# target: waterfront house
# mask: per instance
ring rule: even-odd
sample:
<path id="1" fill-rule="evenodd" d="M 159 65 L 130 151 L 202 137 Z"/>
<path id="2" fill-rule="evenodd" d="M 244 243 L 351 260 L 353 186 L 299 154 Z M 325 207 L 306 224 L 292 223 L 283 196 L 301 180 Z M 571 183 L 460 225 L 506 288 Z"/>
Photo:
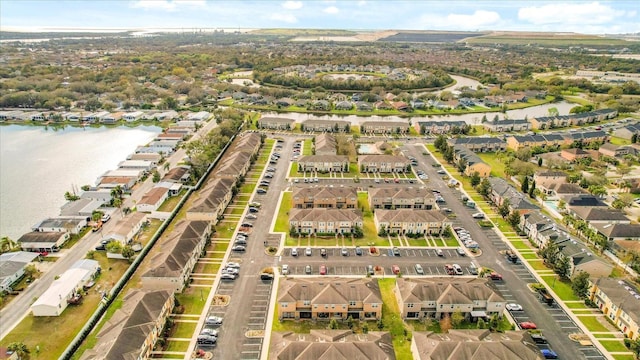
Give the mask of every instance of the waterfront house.
<path id="1" fill-rule="evenodd" d="M 336 187 L 322 186 L 320 187 L 294 187 L 292 197 L 292 207 L 299 209 L 319 208 L 338 209 L 353 209 L 357 207 L 357 192 L 355 188 L 351 187 Z"/>
<path id="2" fill-rule="evenodd" d="M 9 252 L 0 254 L 0 292 L 10 291 L 12 289 L 12 285 L 24 277 L 26 267 L 30 265 L 33 260 L 39 256 L 37 253 L 33 252 L 19 251 Z"/>
<path id="3" fill-rule="evenodd" d="M 117 241 L 122 245 L 127 245 L 132 243 L 135 237 L 142 228 L 143 224 L 147 221 L 147 214 L 140 212 L 132 212 L 116 222 L 114 227 L 103 235 L 102 240 Z"/>
<path id="4" fill-rule="evenodd" d="M 363 134 L 404 134 L 409 132 L 409 128 L 410 126 L 408 122 L 394 121 L 365 121 L 360 124 L 360 132 Z"/>
<path id="5" fill-rule="evenodd" d="M 301 209 L 292 208 L 289 213 L 289 228 L 293 229 L 297 232 L 303 234 L 349 234 L 353 232 L 354 228 L 358 227 L 362 230 L 363 224 L 363 219 L 361 210 L 351 209 L 327 209 L 323 208 Z"/>
<path id="6" fill-rule="evenodd" d="M 162 251 L 155 253 L 151 258 L 149 265 L 150 269 L 142 274 L 141 281 L 143 287 L 149 289 L 166 289 L 180 293 L 188 283 L 192 272 L 198 260 L 203 253 L 205 245 L 210 239 L 212 232 L 212 226 L 210 221 L 195 221 L 181 220 L 175 227 L 173 231 L 165 235 L 159 240 L 158 245 Z"/>
<path id="7" fill-rule="evenodd" d="M 332 172 L 349 172 L 349 163 L 348 156 L 342 155 L 307 155 L 299 158 L 298 163 L 298 171 L 303 172 L 316 171 L 321 173 Z"/>
<path id="8" fill-rule="evenodd" d="M 197 122 L 201 122 L 206 121 L 211 118 L 212 114 L 206 111 L 199 111 L 201 112 L 190 113 L 187 115 L 186 120 L 191 121 Z"/>
<path id="9" fill-rule="evenodd" d="M 48 218 L 41 221 L 36 224 L 30 228 L 34 231 L 45 232 L 68 232 L 71 234 L 79 234 L 86 225 L 87 227 L 87 217 L 83 216 L 75 216 L 73 217 L 62 217 Z"/>
<path id="10" fill-rule="evenodd" d="M 640 331 L 640 290 L 633 284 L 617 278 L 611 278 L 604 276 L 593 280 L 589 293 L 589 298 L 611 322 L 621 330 L 627 338 L 634 340 L 638 339 Z"/>
<path id="11" fill-rule="evenodd" d="M 522 131 L 526 131 L 530 130 L 531 125 L 527 119 L 503 119 L 505 120 L 492 121 L 486 122 L 482 124 L 485 129 L 490 132 L 501 132 Z"/>
<path id="12" fill-rule="evenodd" d="M 377 172 L 380 173 L 401 173 L 410 171 L 410 160 L 404 156 L 390 155 L 360 155 L 358 158 L 358 165 L 360 172 L 365 173 Z"/>
<path id="13" fill-rule="evenodd" d="M 371 331 L 361 334 L 357 334 L 350 330 L 318 330 L 312 329 L 309 333 L 303 334 L 291 332 L 273 332 L 271 338 L 271 344 L 269 348 L 269 359 L 288 360 L 331 360 L 335 359 L 372 360 L 396 360 L 390 333 L 386 332 Z"/>
<path id="14" fill-rule="evenodd" d="M 449 316 L 459 310 L 467 320 L 478 318 L 488 318 L 495 314 L 501 317 L 505 309 L 506 300 L 501 297 L 491 281 L 487 278 L 431 277 L 433 278 L 397 278 L 394 292 L 400 311 L 400 316 L 404 319 L 420 319 L 429 318 L 438 320 L 447 315 Z"/>
<path id="15" fill-rule="evenodd" d="M 99 181 L 97 185 L 99 189 L 113 189 L 119 186 L 125 192 L 130 190 L 136 183 L 138 178 L 137 177 L 117 176 L 105 176 L 100 178 L 99 177 Z"/>
<path id="16" fill-rule="evenodd" d="M 67 217 L 91 217 L 94 211 L 98 210 L 106 202 L 102 200 L 97 200 L 85 198 L 81 198 L 73 201 L 69 201 L 62 206 L 60 212 L 60 216 Z"/>
<path id="17" fill-rule="evenodd" d="M 432 191 L 424 187 L 371 187 L 368 192 L 369 204 L 371 209 L 419 209 L 430 210 L 435 207 L 435 197 Z"/>
<path id="18" fill-rule="evenodd" d="M 78 297 L 84 286 L 93 280 L 96 274 L 101 270 L 98 261 L 87 259 L 83 259 L 76 262 L 56 279 L 53 282 L 45 292 L 40 295 L 30 308 L 34 317 L 49 316 L 60 316 L 66 308 L 71 300 Z"/>
<path id="19" fill-rule="evenodd" d="M 190 177 L 190 166 L 178 166 L 173 168 L 172 168 L 162 177 L 161 181 L 173 182 L 174 183 L 187 183 Z"/>
<path id="20" fill-rule="evenodd" d="M 494 137 L 463 137 L 461 138 L 456 138 L 448 139 L 447 142 L 450 146 L 455 146 L 457 145 L 466 148 L 471 151 L 476 152 L 487 152 L 506 151 L 506 143 L 504 140 Z"/>
<path id="21" fill-rule="evenodd" d="M 350 132 L 350 127 L 351 125 L 349 121 L 337 120 L 304 120 L 301 125 L 301 130 L 307 132 Z"/>
<path id="22" fill-rule="evenodd" d="M 127 359 L 148 359 L 152 357 L 151 353 L 154 349 L 157 341 L 162 337 L 162 331 L 165 327 L 166 322 L 172 312 L 175 305 L 175 297 L 172 291 L 164 290 L 130 289 L 122 299 L 122 305 L 108 320 L 97 335 L 97 341 L 93 347 L 85 351 L 79 359 L 84 360 Z"/>
<path id="23" fill-rule="evenodd" d="M 427 360 L 444 359 L 469 360 L 543 360 L 544 357 L 533 340 L 530 333 L 526 330 L 497 332 L 493 332 L 487 329 L 472 329 L 468 330 L 452 329 L 445 333 L 414 331 L 411 343 L 411 350 L 414 360 Z"/>
<path id="24" fill-rule="evenodd" d="M 339 278 L 289 278 L 285 277 L 279 283 L 277 303 L 278 319 L 283 320 L 327 320 L 334 319 L 345 320 L 350 317 L 356 320 L 377 320 L 382 318 L 382 300 L 377 281 L 369 278 L 353 278 L 349 279 Z"/>
<path id="25" fill-rule="evenodd" d="M 375 229 L 382 230 L 392 235 L 399 234 L 397 235 L 417 234 L 441 235 L 447 227 L 452 224 L 447 217 L 438 210 L 426 210 L 404 209 L 389 210 L 379 209 L 374 212 L 374 219 Z"/>
<path id="26" fill-rule="evenodd" d="M 157 164 L 152 161 L 146 160 L 124 160 L 119 163 L 118 166 L 119 169 L 124 169 L 141 170 L 145 173 L 149 173 L 156 168 Z"/>
<path id="27" fill-rule="evenodd" d="M 144 113 L 141 111 L 132 111 L 134 112 L 125 113 L 122 117 L 125 121 L 130 122 L 134 122 L 139 120 L 143 117 Z"/>
<path id="28" fill-rule="evenodd" d="M 145 212 L 150 213 L 156 211 L 169 196 L 169 189 L 165 187 L 154 187 L 147 192 L 136 205 L 136 209 L 140 212 Z"/>
<path id="29" fill-rule="evenodd" d="M 265 129 L 286 130 L 293 130 L 295 123 L 294 119 L 274 117 L 263 117 L 258 120 L 257 124 L 259 129 Z"/>

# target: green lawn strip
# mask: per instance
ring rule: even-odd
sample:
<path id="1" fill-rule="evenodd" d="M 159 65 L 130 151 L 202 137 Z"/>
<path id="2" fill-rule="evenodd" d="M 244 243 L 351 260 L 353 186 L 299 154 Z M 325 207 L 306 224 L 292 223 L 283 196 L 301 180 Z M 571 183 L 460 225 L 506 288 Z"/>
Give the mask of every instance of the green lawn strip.
<path id="1" fill-rule="evenodd" d="M 159 206 L 158 211 L 164 211 L 168 212 L 172 211 L 182 198 L 186 190 L 182 189 L 178 195 L 170 197 L 162 203 L 160 207 Z"/>
<path id="2" fill-rule="evenodd" d="M 531 247 L 528 242 L 518 241 L 510 241 L 511 243 L 516 249 L 521 250 L 530 250 L 531 248 Z"/>
<path id="3" fill-rule="evenodd" d="M 578 310 L 572 310 L 572 313 L 576 315 L 589 315 L 594 314 L 594 312 L 590 310 L 582 309 Z"/>
<path id="4" fill-rule="evenodd" d="M 427 241 L 422 237 L 420 238 L 407 238 L 407 241 L 411 247 L 426 247 L 427 245 Z"/>
<path id="5" fill-rule="evenodd" d="M 498 155 L 495 153 L 478 153 L 477 155 L 484 161 L 491 166 L 491 175 L 502 178 L 507 178 L 505 174 L 505 164 L 502 158 L 498 158 Z"/>
<path id="6" fill-rule="evenodd" d="M 256 186 L 255 182 L 254 184 L 243 184 L 241 187 L 239 192 L 242 193 L 248 194 L 252 193 L 254 189 Z"/>
<path id="7" fill-rule="evenodd" d="M 208 263 L 199 262 L 194 268 L 194 273 L 199 274 L 213 274 L 217 273 L 220 267 L 220 264 Z"/>
<path id="8" fill-rule="evenodd" d="M 562 280 L 553 275 L 549 276 L 540 276 L 545 281 L 546 285 L 554 291 L 558 295 L 561 300 L 566 301 L 570 301 L 581 300 L 572 292 L 570 281 L 566 280 Z"/>
<path id="9" fill-rule="evenodd" d="M 529 260 L 535 260 L 539 259 L 538 255 L 534 253 L 529 253 L 523 254 L 521 251 L 520 256 L 523 258 Z"/>
<path id="10" fill-rule="evenodd" d="M 594 337 L 599 339 L 602 338 L 617 339 L 617 334 L 612 333 L 609 333 L 605 334 L 593 334 Z"/>
<path id="11" fill-rule="evenodd" d="M 599 340 L 600 344 L 606 349 L 610 352 L 625 352 L 629 351 L 621 340 Z"/>
<path id="12" fill-rule="evenodd" d="M 202 287 L 188 287 L 180 294 L 176 294 L 176 298 L 180 304 L 180 305 L 184 306 L 184 314 L 197 315 L 201 314 L 211 289 Z"/>
<path id="13" fill-rule="evenodd" d="M 186 352 L 188 349 L 190 341 L 169 341 L 167 344 L 165 351 L 170 352 Z"/>
<path id="14" fill-rule="evenodd" d="M 613 136 L 612 135 L 609 139 L 610 143 L 616 145 L 629 145 L 631 142 L 628 140 L 621 138 Z"/>
<path id="15" fill-rule="evenodd" d="M 81 345 L 78 349 L 74 354 L 71 359 L 79 359 L 84 352 L 88 349 L 92 349 L 95 345 L 97 341 L 97 335 L 106 322 L 112 317 L 115 312 L 121 308 L 123 303 L 122 298 L 122 293 L 111 305 L 106 311 L 100 322 L 98 324 L 93 330 L 87 338 L 83 341 Z M 31 358 L 35 355 L 31 354 Z"/>
<path id="16" fill-rule="evenodd" d="M 313 145 L 311 140 L 309 139 L 310 140 L 305 140 L 303 143 L 302 155 L 304 156 L 307 155 L 312 155 L 312 147 Z"/>
<path id="17" fill-rule="evenodd" d="M 457 239 L 453 237 L 448 238 L 444 239 L 445 246 L 452 247 L 456 247 L 460 246 L 460 245 Z"/>
<path id="18" fill-rule="evenodd" d="M 291 207 L 292 192 L 282 192 L 282 198 L 278 212 L 274 228 L 274 232 L 282 232 L 289 233 L 289 224 L 288 213 Z"/>
<path id="19" fill-rule="evenodd" d="M 584 303 L 585 302 L 565 302 L 565 304 L 568 308 L 573 309 L 583 309 L 588 310 L 591 309 L 587 307 Z"/>
<path id="20" fill-rule="evenodd" d="M 197 323 L 187 322 L 174 322 L 174 330 L 170 337 L 177 338 L 191 338 L 195 332 Z"/>
<path id="21" fill-rule="evenodd" d="M 589 331 L 596 332 L 607 332 L 610 330 L 602 324 L 598 319 L 598 317 L 602 317 L 604 320 L 604 316 L 577 316 L 578 319 L 586 326 Z"/>
<path id="22" fill-rule="evenodd" d="M 536 260 L 530 260 L 528 261 L 527 261 L 531 267 L 535 270 L 539 271 L 540 270 L 550 270 L 542 261 Z"/>
<path id="23" fill-rule="evenodd" d="M 614 354 L 616 355 L 612 355 L 615 360 L 635 360 L 635 359 L 634 355 L 630 354 L 628 355 L 624 354 Z"/>
<path id="24" fill-rule="evenodd" d="M 385 327 L 384 329 L 389 331 L 392 337 L 396 359 L 399 360 L 411 360 L 412 356 L 410 347 L 411 341 L 406 338 L 411 336 L 402 320 L 393 290 L 394 289 L 396 280 L 393 278 L 388 278 L 386 279 L 379 279 L 378 282 L 383 303 L 382 314 L 382 320 Z M 408 335 L 404 335 L 406 331 Z"/>
<path id="25" fill-rule="evenodd" d="M 297 171 L 298 167 L 298 162 L 294 161 L 295 162 L 291 162 L 291 165 L 290 170 L 288 176 L 290 178 L 298 177 L 302 177 L 304 173 L 300 173 Z"/>

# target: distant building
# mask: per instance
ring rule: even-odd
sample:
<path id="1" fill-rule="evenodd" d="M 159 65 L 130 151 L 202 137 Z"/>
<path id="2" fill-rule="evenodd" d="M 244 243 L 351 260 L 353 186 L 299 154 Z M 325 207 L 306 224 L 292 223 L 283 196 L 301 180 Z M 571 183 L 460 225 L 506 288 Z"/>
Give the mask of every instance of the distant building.
<path id="1" fill-rule="evenodd" d="M 33 260 L 39 256 L 38 253 L 21 251 L 17 251 L 15 252 L 11 252 L 0 254 L 0 292 L 10 291 L 13 284 L 21 279 L 24 275 L 25 269 Z"/>

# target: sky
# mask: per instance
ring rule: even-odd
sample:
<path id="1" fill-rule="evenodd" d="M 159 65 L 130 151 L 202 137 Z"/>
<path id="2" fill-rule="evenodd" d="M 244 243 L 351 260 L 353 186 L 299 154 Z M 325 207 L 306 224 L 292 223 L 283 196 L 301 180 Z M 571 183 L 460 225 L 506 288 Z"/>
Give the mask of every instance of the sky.
<path id="1" fill-rule="evenodd" d="M 575 32 L 587 34 L 640 33 L 640 2 L 636 0 L 587 1 L 567 0 L 545 1 L 516 1 L 512 0 L 494 1 L 430 1 L 418 0 L 408 1 L 380 0 L 246 1 L 192 0 L 82 0 L 66 1 L 44 0 L 0 0 L 0 30 L 9 31 L 57 30 L 73 28 L 96 29 L 133 29 L 166 28 L 180 29 L 209 28 L 231 29 L 282 28 L 377 30 L 435 30 L 472 31 L 481 30 Z"/>

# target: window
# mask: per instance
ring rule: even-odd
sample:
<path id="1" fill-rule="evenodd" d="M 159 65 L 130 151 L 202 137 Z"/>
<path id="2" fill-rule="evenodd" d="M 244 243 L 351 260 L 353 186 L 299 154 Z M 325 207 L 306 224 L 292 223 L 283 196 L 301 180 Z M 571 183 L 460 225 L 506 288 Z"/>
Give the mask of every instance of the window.
<path id="1" fill-rule="evenodd" d="M 288 305 L 288 303 L 284 302 L 282 304 L 281 302 L 281 307 L 287 307 Z"/>
<path id="2" fill-rule="evenodd" d="M 374 308 L 378 308 L 379 304 L 375 303 L 374 303 L 370 305 L 372 306 L 370 307 Z"/>
<path id="3" fill-rule="evenodd" d="M 349 301 L 349 306 L 356 306 L 356 301 Z"/>
<path id="4" fill-rule="evenodd" d="M 307 306 L 311 305 L 311 304 L 310 300 L 304 300 L 303 303 L 303 305 Z"/>
<path id="5" fill-rule="evenodd" d="M 409 303 L 408 305 L 407 303 L 407 308 L 413 308 L 414 306 L 414 304 L 413 303 Z"/>

